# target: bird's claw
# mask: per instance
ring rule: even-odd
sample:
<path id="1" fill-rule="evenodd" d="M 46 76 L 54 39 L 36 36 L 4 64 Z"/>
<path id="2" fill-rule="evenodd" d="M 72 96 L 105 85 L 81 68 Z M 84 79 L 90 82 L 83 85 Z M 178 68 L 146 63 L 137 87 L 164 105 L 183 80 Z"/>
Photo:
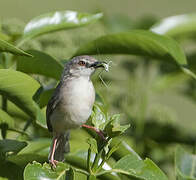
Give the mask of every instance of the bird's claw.
<path id="1" fill-rule="evenodd" d="M 58 163 L 58 161 L 56 160 L 49 160 L 50 165 L 51 163 L 52 168 L 56 168 L 56 167 Z"/>

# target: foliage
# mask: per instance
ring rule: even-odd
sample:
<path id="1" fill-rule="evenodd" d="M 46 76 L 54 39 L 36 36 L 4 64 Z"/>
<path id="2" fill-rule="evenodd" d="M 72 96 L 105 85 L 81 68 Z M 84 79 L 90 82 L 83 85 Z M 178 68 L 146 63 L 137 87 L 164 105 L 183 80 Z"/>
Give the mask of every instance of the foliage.
<path id="1" fill-rule="evenodd" d="M 1 132 L 0 147 L 0 179 L 18 180 L 61 179 L 94 179 L 105 179 L 116 180 L 125 179 L 144 180 L 195 179 L 195 155 L 191 155 L 179 146 L 175 150 L 175 167 L 173 161 L 173 153 L 177 143 L 184 144 L 189 152 L 195 145 L 195 128 L 194 115 L 196 94 L 194 52 L 185 50 L 192 46 L 186 43 L 191 39 L 195 44 L 195 26 L 196 18 L 194 14 L 176 16 L 157 21 L 154 17 L 150 17 L 133 22 L 129 18 L 121 16 L 114 18 L 106 17 L 101 21 L 102 13 L 92 14 L 69 11 L 62 11 L 45 14 L 34 18 L 27 24 L 16 22 L 17 26 L 12 22 L 2 22 L 0 32 L 0 128 Z M 86 129 L 73 130 L 71 134 L 71 153 L 65 155 L 66 162 L 58 164 L 56 169 L 51 169 L 47 159 L 51 138 L 46 126 L 45 113 L 47 103 L 60 77 L 65 62 L 73 56 L 83 54 L 92 54 L 105 59 L 111 57 L 114 64 L 109 73 L 103 75 L 107 88 L 102 85 L 95 74 L 93 79 L 97 92 L 96 102 L 91 116 L 88 123 L 103 132 L 105 140 L 96 135 L 93 131 Z M 170 21 L 176 21 L 175 26 L 167 26 Z M 115 113 L 122 111 L 122 115 Z M 179 110 L 180 105 L 184 106 Z"/>

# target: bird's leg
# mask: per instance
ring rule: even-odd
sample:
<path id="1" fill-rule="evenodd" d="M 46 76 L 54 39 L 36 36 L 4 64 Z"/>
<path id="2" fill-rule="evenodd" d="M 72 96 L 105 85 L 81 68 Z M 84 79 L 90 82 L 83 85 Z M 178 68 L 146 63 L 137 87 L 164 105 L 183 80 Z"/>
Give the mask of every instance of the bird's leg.
<path id="1" fill-rule="evenodd" d="M 56 147 L 58 136 L 55 135 L 53 138 L 52 145 L 52 151 L 50 152 L 49 161 L 50 165 L 51 164 L 53 168 L 56 168 L 56 166 L 58 162 L 59 161 L 54 160 L 54 155 Z"/>
<path id="2" fill-rule="evenodd" d="M 91 126 L 84 124 L 81 126 L 83 127 L 94 130 L 102 139 L 106 141 L 106 139 L 104 135 L 103 131 L 100 130 L 92 126 Z"/>

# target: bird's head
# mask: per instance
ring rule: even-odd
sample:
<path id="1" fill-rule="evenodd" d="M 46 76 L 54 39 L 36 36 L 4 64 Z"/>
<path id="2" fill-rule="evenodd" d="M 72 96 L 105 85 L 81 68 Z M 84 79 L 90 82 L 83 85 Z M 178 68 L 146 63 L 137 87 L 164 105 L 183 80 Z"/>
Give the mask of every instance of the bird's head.
<path id="1" fill-rule="evenodd" d="M 97 68 L 104 68 L 104 64 L 107 64 L 104 62 L 99 61 L 94 58 L 90 56 L 85 55 L 83 56 L 79 56 L 75 57 L 70 61 L 67 63 L 66 68 L 68 70 L 71 75 L 76 76 L 85 76 L 90 77 L 94 72 Z"/>

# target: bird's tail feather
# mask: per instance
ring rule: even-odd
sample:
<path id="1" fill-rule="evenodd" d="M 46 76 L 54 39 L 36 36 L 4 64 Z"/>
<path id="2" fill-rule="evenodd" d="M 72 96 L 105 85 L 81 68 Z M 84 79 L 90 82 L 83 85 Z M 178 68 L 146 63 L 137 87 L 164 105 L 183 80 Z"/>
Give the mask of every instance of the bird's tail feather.
<path id="1" fill-rule="evenodd" d="M 56 149 L 54 155 L 54 159 L 58 161 L 64 161 L 64 156 L 66 152 L 67 154 L 70 150 L 69 140 L 70 136 L 70 132 L 68 131 L 62 134 L 58 137 L 57 142 Z"/>

